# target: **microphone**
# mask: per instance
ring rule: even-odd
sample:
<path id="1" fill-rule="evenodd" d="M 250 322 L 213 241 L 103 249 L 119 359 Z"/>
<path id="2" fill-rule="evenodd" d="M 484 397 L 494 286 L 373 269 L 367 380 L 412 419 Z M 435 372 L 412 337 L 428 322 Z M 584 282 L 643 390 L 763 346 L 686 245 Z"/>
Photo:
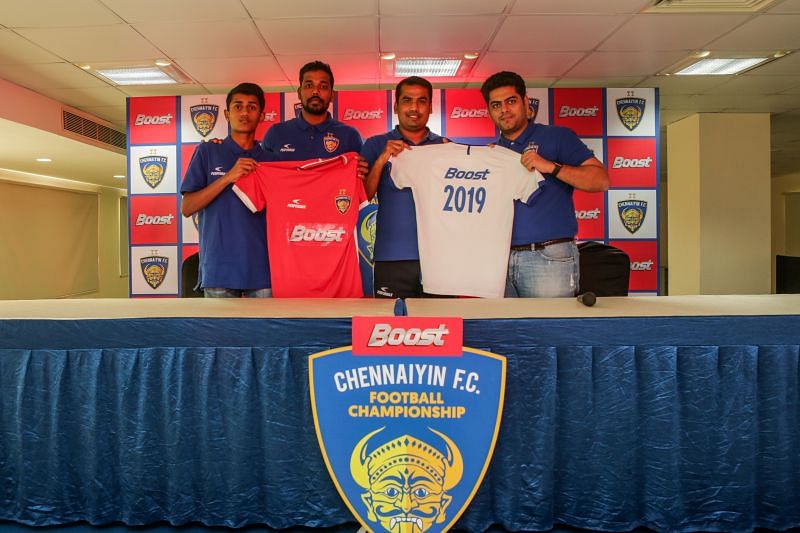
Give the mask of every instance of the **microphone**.
<path id="1" fill-rule="evenodd" d="M 596 302 L 597 299 L 595 294 L 590 291 L 581 294 L 577 297 L 577 301 L 588 307 L 593 306 Z"/>

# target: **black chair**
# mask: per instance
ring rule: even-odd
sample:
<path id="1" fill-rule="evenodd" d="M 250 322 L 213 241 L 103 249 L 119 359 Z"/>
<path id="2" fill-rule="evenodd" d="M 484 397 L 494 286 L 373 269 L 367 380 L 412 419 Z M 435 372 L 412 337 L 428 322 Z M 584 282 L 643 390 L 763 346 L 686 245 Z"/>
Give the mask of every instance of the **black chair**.
<path id="1" fill-rule="evenodd" d="M 628 296 L 630 273 L 630 260 L 628 254 L 616 247 L 593 241 L 588 241 L 578 244 L 580 256 L 580 280 L 578 294 L 583 294 L 590 291 L 597 296 Z"/>
<path id="2" fill-rule="evenodd" d="M 199 254 L 195 253 L 185 259 L 182 265 L 181 280 L 181 296 L 184 298 L 190 298 L 203 297 L 203 294 L 195 289 L 197 285 L 199 277 Z"/>
<path id="3" fill-rule="evenodd" d="M 776 293 L 781 294 L 800 294 L 800 257 L 776 255 Z"/>

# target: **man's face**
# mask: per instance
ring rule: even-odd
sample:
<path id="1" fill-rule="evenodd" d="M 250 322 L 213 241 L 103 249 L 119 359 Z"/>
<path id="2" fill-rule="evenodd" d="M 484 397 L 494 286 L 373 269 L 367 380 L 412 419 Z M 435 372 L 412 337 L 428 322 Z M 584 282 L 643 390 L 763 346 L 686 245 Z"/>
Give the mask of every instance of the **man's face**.
<path id="1" fill-rule="evenodd" d="M 426 127 L 431 111 L 432 104 L 428 91 L 425 87 L 414 85 L 405 85 L 400 88 L 400 93 L 396 98 L 396 102 L 394 110 L 398 117 L 398 121 L 401 129 L 412 132 L 418 132 Z"/>
<path id="2" fill-rule="evenodd" d="M 225 117 L 229 122 L 232 132 L 254 132 L 263 118 L 263 110 L 256 96 L 244 94 L 235 93 L 232 97 L 229 108 L 225 110 Z"/>
<path id="3" fill-rule="evenodd" d="M 304 111 L 312 115 L 323 115 L 327 112 L 333 97 L 334 91 L 333 91 L 330 78 L 326 72 L 322 71 L 309 71 L 304 73 L 301 85 L 298 90 L 298 94 Z"/>
<path id="4" fill-rule="evenodd" d="M 489 101 L 488 105 L 490 116 L 503 135 L 507 137 L 518 135 L 527 125 L 528 102 L 527 97 L 519 95 L 516 91 L 513 86 L 503 86 L 489 92 Z"/>
<path id="5" fill-rule="evenodd" d="M 445 511 L 451 499 L 445 494 L 441 485 L 431 479 L 425 470 L 415 465 L 401 464 L 388 469 L 374 482 L 365 496 L 370 520 L 377 521 L 388 531 L 395 533 L 423 533 L 435 523 L 441 523 L 446 519 Z"/>

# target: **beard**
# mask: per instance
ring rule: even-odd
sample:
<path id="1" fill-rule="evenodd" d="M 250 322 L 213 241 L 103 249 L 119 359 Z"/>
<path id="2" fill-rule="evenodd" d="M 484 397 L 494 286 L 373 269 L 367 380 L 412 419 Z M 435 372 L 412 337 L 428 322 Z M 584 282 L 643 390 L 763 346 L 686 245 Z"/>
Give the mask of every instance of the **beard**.
<path id="1" fill-rule="evenodd" d="M 327 113 L 327 107 L 321 99 L 315 97 L 308 100 L 302 104 L 303 110 L 307 113 L 318 116 Z M 315 105 L 319 101 L 320 105 L 316 107 L 312 107 L 312 101 Z"/>

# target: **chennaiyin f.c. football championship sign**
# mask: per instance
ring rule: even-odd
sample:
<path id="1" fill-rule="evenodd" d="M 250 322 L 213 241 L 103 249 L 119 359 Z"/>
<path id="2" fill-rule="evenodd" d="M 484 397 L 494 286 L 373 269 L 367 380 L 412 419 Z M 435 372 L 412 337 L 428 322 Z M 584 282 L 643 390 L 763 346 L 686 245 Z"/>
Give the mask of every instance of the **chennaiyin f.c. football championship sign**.
<path id="1" fill-rule="evenodd" d="M 441 532 L 450 529 L 470 502 L 483 478 L 493 452 L 500 424 L 505 388 L 506 361 L 503 356 L 462 346 L 463 328 L 462 318 L 372 317 L 353 317 L 353 345 L 311 355 L 309 362 L 310 389 L 315 426 L 324 460 L 339 493 L 355 517 L 368 531 L 399 533 Z"/>

